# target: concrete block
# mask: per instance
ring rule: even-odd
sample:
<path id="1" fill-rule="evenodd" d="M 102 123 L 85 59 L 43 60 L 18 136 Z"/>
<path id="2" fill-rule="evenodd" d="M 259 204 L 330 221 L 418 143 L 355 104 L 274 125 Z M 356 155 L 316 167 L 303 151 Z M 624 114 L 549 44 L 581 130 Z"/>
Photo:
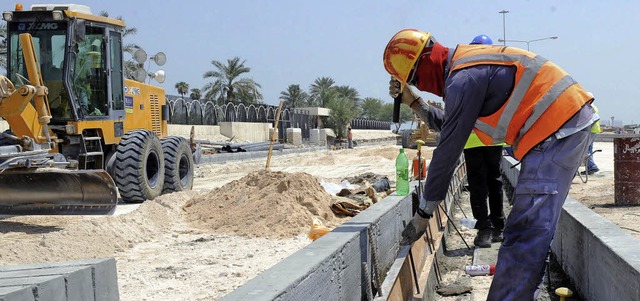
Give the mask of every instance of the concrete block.
<path id="1" fill-rule="evenodd" d="M 302 145 L 302 132 L 300 128 L 287 128 L 286 131 L 287 139 L 287 143 L 297 146 Z"/>
<path id="2" fill-rule="evenodd" d="M 9 266 L 0 266 L 0 275 L 9 272 L 17 272 L 36 273 L 35 270 L 58 269 L 73 268 L 78 269 L 82 269 L 86 267 L 91 269 L 91 279 L 92 283 L 93 295 L 96 301 L 104 301 L 119 300 L 119 295 L 117 277 L 116 262 L 114 258 L 106 259 L 93 259 L 76 261 L 58 262 L 53 262 L 38 264 L 15 265 Z M 59 277 L 64 283 L 64 276 Z"/>
<path id="3" fill-rule="evenodd" d="M 319 129 L 310 129 L 310 136 L 309 141 L 310 143 L 323 145 L 325 145 L 320 143 L 319 135 L 320 131 Z M 325 139 L 325 143 L 326 145 L 326 141 Z"/>
<path id="4" fill-rule="evenodd" d="M 54 267 L 38 269 L 0 272 L 0 284 L 3 280 L 10 279 L 45 276 L 61 276 L 64 278 L 66 285 L 66 293 L 68 301 L 87 301 L 94 300 L 94 287 L 92 270 L 92 266 L 70 266 L 66 267 Z"/>
<path id="5" fill-rule="evenodd" d="M 272 127 L 270 123 L 262 123 L 240 122 L 220 122 L 220 134 L 221 134 L 227 137 L 234 137 L 239 140 L 243 141 L 256 142 L 260 142 L 269 141 L 269 129 Z"/>
<path id="6" fill-rule="evenodd" d="M 208 125 L 188 125 L 168 124 L 168 135 L 175 135 L 184 137 L 188 139 L 190 136 L 192 126 L 194 127 L 195 133 L 195 138 L 199 140 L 214 140 L 219 139 L 220 135 L 220 126 Z"/>
<path id="7" fill-rule="evenodd" d="M 59 301 L 67 301 L 65 279 L 61 276 L 44 276 L 30 277 L 25 277 L 0 279 L 0 288 L 7 287 L 29 287 L 36 300 Z M 20 298 L 14 301 L 21 301 Z M 6 297 L 0 297 L 1 299 Z"/>
<path id="8" fill-rule="evenodd" d="M 324 128 L 323 129 L 319 129 L 319 138 L 317 138 L 321 141 L 327 141 L 327 136 L 331 135 L 335 137 L 333 130 Z"/>
<path id="9" fill-rule="evenodd" d="M 33 291 L 31 286 L 11 286 L 7 287 L 0 287 L 0 301 L 36 301 L 34 294 L 33 296 Z"/>

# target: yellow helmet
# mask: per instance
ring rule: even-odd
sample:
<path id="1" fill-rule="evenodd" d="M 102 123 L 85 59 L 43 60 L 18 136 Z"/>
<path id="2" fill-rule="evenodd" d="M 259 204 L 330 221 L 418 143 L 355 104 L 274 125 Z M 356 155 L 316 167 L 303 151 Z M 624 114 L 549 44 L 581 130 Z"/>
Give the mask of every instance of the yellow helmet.
<path id="1" fill-rule="evenodd" d="M 430 33 L 414 29 L 404 29 L 395 34 L 386 46 L 383 57 L 384 66 L 386 70 L 390 75 L 401 83 L 401 92 L 406 83 L 410 74 L 427 43 L 431 38 Z"/>

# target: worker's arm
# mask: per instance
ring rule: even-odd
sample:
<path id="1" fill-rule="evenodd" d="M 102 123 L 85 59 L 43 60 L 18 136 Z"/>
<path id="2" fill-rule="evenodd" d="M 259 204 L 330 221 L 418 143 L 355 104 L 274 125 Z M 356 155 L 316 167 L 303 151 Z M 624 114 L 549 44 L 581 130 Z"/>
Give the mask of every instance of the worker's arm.
<path id="1" fill-rule="evenodd" d="M 421 98 L 419 98 L 418 101 L 414 102 L 411 108 L 418 116 L 420 119 L 426 123 L 428 127 L 438 132 L 442 131 L 442 126 L 444 122 L 445 111 L 435 106 L 431 106 Z"/>
<path id="2" fill-rule="evenodd" d="M 464 148 L 466 142 L 484 106 L 488 94 L 490 66 L 480 66 L 461 70 L 451 74 L 445 83 L 446 87 L 444 100 L 445 104 L 445 119 L 442 124 L 439 143 L 433 154 L 420 206 L 426 213 L 431 214 L 445 197 L 457 162 Z"/>
<path id="3" fill-rule="evenodd" d="M 444 111 L 436 107 L 431 106 L 421 98 L 409 84 L 406 84 L 401 94 L 400 91 L 400 82 L 394 79 L 391 79 L 389 89 L 389 93 L 392 98 L 401 97 L 402 103 L 410 107 L 414 113 L 432 129 L 438 132 L 441 131 L 442 125 L 444 121 Z"/>

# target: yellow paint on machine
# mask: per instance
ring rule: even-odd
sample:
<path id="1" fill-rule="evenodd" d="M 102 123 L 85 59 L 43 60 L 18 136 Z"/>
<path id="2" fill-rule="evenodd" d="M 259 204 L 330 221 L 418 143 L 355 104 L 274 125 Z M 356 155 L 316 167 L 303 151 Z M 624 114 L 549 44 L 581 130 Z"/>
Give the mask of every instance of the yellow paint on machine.
<path id="1" fill-rule="evenodd" d="M 166 101 L 164 89 L 154 86 L 131 80 L 125 80 L 125 118 L 118 120 L 87 120 L 70 123 L 76 127 L 77 134 L 88 129 L 96 129 L 102 133 L 104 143 L 108 145 L 112 144 L 116 144 L 120 142 L 121 136 L 116 136 L 115 129 L 115 122 L 123 122 L 123 133 L 136 129 L 148 129 L 154 132 L 160 138 L 167 136 L 167 120 L 162 120 L 162 107 L 166 105 Z"/>

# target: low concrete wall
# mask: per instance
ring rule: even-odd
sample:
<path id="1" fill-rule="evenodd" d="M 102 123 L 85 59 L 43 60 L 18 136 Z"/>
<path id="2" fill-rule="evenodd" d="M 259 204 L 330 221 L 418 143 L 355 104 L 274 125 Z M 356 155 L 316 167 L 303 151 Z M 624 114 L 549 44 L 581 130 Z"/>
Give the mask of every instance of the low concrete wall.
<path id="1" fill-rule="evenodd" d="M 221 134 L 220 131 L 220 126 L 200 125 L 186 125 L 168 124 L 168 135 L 174 135 L 181 136 L 186 138 L 190 138 L 191 128 L 194 127 L 196 139 L 203 140 L 218 140 Z"/>
<path id="2" fill-rule="evenodd" d="M 259 142 L 269 141 L 269 129 L 272 127 L 270 123 L 259 123 L 237 122 L 220 122 L 220 133 L 225 136 L 229 137 L 233 137 L 242 141 Z"/>
<path id="3" fill-rule="evenodd" d="M 114 258 L 102 259 L 23 265 L 0 266 L 0 300 L 9 300 L 22 301 L 35 300 L 86 301 L 104 301 L 119 300 L 119 294 L 117 281 L 116 262 Z"/>
<path id="4" fill-rule="evenodd" d="M 640 257 L 638 250 L 640 239 L 636 238 L 625 232 L 619 227 L 586 207 L 581 203 L 568 196 L 563 208 L 551 248 L 561 264 L 564 271 L 570 278 L 584 300 L 640 300 Z M 505 177 L 514 187 L 517 182 L 519 167 L 509 168 L 518 162 L 508 156 L 503 158 L 502 167 Z"/>

